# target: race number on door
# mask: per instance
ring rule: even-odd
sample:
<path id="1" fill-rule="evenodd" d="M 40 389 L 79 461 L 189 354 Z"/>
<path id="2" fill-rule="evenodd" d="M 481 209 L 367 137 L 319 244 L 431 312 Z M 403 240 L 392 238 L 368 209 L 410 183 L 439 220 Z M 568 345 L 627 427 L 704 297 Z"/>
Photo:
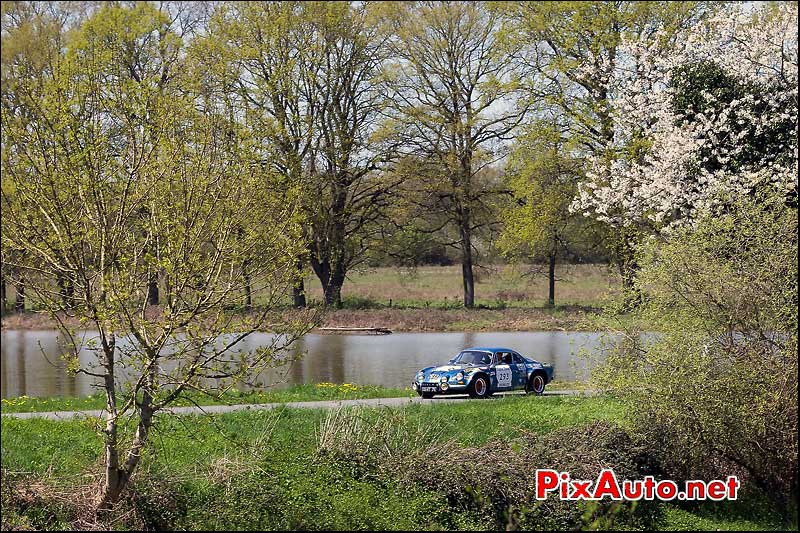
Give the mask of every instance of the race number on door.
<path id="1" fill-rule="evenodd" d="M 496 368 L 496 375 L 498 387 L 502 388 L 505 387 L 512 387 L 512 371 L 509 365 L 497 365 Z"/>

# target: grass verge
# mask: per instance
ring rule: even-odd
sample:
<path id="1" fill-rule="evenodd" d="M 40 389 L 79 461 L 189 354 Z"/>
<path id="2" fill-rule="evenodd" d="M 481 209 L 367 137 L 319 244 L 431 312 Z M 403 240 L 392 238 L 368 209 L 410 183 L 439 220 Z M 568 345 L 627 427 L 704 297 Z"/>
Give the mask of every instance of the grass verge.
<path id="1" fill-rule="evenodd" d="M 271 389 L 259 391 L 230 391 L 217 397 L 196 393 L 189 393 L 171 405 L 176 407 L 198 405 L 223 405 L 277 403 L 334 400 L 403 397 L 412 397 L 417 395 L 409 388 L 401 389 L 370 385 L 317 383 L 313 384 L 294 385 L 283 389 Z M 95 410 L 105 408 L 105 397 L 103 393 L 85 397 L 34 397 L 24 396 L 0 400 L 1 413 L 68 411 Z M 124 404 L 125 398 L 120 398 L 119 402 Z"/>
<path id="2" fill-rule="evenodd" d="M 158 421 L 151 444 L 125 501 L 101 524 L 88 511 L 100 477 L 100 440 L 91 421 L 63 421 L 2 419 L 2 527 L 43 529 L 104 527 L 127 529 L 493 529 L 509 527 L 559 529 L 619 527 L 673 529 L 699 526 L 725 529 L 735 526 L 769 529 L 778 527 L 771 514 L 750 513 L 751 520 L 740 519 L 728 508 L 726 518 L 720 518 L 720 507 L 690 508 L 653 504 L 638 506 L 612 504 L 592 506 L 550 500 L 543 506 L 532 500 L 530 480 L 534 468 L 566 468 L 580 476 L 595 471 L 601 465 L 612 466 L 625 475 L 636 475 L 645 464 L 646 452 L 626 435 L 626 416 L 620 403 L 606 397 L 540 397 L 512 396 L 487 400 L 390 409 L 301 410 L 288 408 L 270 412 L 239 412 L 213 417 L 200 416 L 164 417 Z"/>

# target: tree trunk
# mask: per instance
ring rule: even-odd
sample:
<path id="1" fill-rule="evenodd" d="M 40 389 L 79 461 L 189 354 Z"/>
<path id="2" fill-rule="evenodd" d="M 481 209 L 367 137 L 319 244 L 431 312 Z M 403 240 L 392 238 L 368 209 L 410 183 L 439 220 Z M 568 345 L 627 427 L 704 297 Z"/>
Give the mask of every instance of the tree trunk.
<path id="1" fill-rule="evenodd" d="M 343 266 L 340 264 L 332 267 L 329 260 L 319 261 L 312 256 L 311 261 L 312 268 L 320 281 L 323 290 L 324 304 L 330 307 L 341 308 L 341 289 L 345 278 Z"/>
<path id="2" fill-rule="evenodd" d="M 549 263 L 548 278 L 549 282 L 548 303 L 549 307 L 555 307 L 555 277 L 556 259 L 556 255 L 555 251 L 551 251 L 549 255 Z"/>
<path id="3" fill-rule="evenodd" d="M 617 255 L 618 267 L 620 272 L 624 294 L 625 304 L 628 309 L 632 309 L 638 306 L 641 302 L 641 295 L 635 283 L 637 274 L 639 267 L 636 258 L 636 249 L 635 236 L 628 231 L 623 229 L 621 234 L 619 247 Z"/>
<path id="4" fill-rule="evenodd" d="M 341 295 L 342 282 L 338 282 L 330 281 L 324 289 L 324 295 L 325 305 L 331 307 L 342 308 Z"/>
<path id="5" fill-rule="evenodd" d="M 106 395 L 106 423 L 104 431 L 105 467 L 106 474 L 104 487 L 98 507 L 98 512 L 109 510 L 118 500 L 127 481 L 125 474 L 119 464 L 119 459 L 117 429 L 117 417 L 115 375 L 115 337 L 113 333 L 104 336 L 101 328 L 101 340 L 104 357 L 103 365 L 105 370 L 104 375 L 104 388 Z"/>
<path id="6" fill-rule="evenodd" d="M 461 255 L 462 273 L 464 293 L 464 308 L 473 308 L 475 299 L 473 264 L 471 240 L 471 233 L 468 212 L 463 210 L 460 217 Z"/>
<path id="7" fill-rule="evenodd" d="M 17 313 L 24 313 L 26 304 L 25 299 L 25 280 L 23 276 L 19 274 L 19 270 L 17 270 L 17 274 L 15 286 L 15 292 L 14 311 Z"/>
<path id="8" fill-rule="evenodd" d="M 329 208 L 333 222 L 326 228 L 324 235 L 317 239 L 317 245 L 316 252 L 312 249 L 310 260 L 312 267 L 320 281 L 323 289 L 325 306 L 341 308 L 341 291 L 346 275 L 348 261 L 347 256 L 346 208 L 348 191 L 346 185 L 347 177 L 344 173 L 336 176 L 332 202 Z"/>
<path id="9" fill-rule="evenodd" d="M 624 296 L 624 302 L 627 309 L 632 310 L 639 306 L 641 302 L 641 295 L 635 283 L 638 269 L 638 264 L 634 261 L 624 261 L 619 263 L 619 269 L 622 281 Z"/>
<path id="10" fill-rule="evenodd" d="M 305 308 L 307 304 L 306 300 L 303 275 L 304 271 L 304 266 L 302 260 L 297 260 L 297 266 L 298 272 L 301 277 L 293 287 L 292 291 L 293 295 L 293 304 L 295 308 Z"/>
<path id="11" fill-rule="evenodd" d="M 155 387 L 157 368 L 156 360 L 152 361 L 148 375 L 146 385 L 142 390 L 142 401 L 137 403 L 139 423 L 124 464 L 121 468 L 119 462 L 119 453 L 116 444 L 107 457 L 113 457 L 113 460 L 107 460 L 106 482 L 101 500 L 97 511 L 102 512 L 109 510 L 118 502 L 129 482 L 131 477 L 139 463 L 152 425 L 154 413 L 152 391 Z"/>
<path id="12" fill-rule="evenodd" d="M 334 266 L 327 282 L 324 287 L 324 296 L 326 306 L 331 306 L 337 308 L 342 308 L 341 292 L 343 284 L 345 280 L 345 271 L 344 266 L 340 263 Z"/>
<path id="13" fill-rule="evenodd" d="M 307 305 L 304 286 L 304 280 L 299 280 L 292 290 L 293 294 L 293 304 L 295 308 L 305 308 Z"/>
<path id="14" fill-rule="evenodd" d="M 6 296 L 6 283 L 5 276 L 0 276 L 0 316 L 4 316 L 6 313 L 6 303 L 7 305 Z"/>
<path id="15" fill-rule="evenodd" d="M 249 271 L 249 260 L 245 260 L 242 265 L 244 282 L 245 300 L 245 309 L 252 309 L 252 282 L 251 277 Z"/>
<path id="16" fill-rule="evenodd" d="M 148 283 L 148 305 L 154 306 L 159 304 L 159 284 L 158 273 L 154 273 L 150 275 Z"/>
<path id="17" fill-rule="evenodd" d="M 460 143 L 466 147 L 460 158 L 460 166 L 458 178 L 458 185 L 460 197 L 456 204 L 456 215 L 459 228 L 461 243 L 461 253 L 462 273 L 464 292 L 464 307 L 470 309 L 474 307 L 475 301 L 475 294 L 471 237 L 472 233 L 471 204 L 473 200 L 471 191 L 473 174 L 472 163 L 472 139 L 471 128 L 467 125 L 466 132 L 462 133 Z M 467 124 L 471 124 L 472 116 L 471 109 L 468 99 L 465 108 Z"/>

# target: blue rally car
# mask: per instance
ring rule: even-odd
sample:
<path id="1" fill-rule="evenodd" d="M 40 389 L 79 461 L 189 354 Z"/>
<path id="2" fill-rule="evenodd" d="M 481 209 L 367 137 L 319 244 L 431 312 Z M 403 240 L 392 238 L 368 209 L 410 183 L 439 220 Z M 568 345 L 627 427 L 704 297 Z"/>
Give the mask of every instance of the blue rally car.
<path id="1" fill-rule="evenodd" d="M 417 373 L 411 386 L 422 398 L 431 398 L 437 394 L 468 394 L 474 398 L 485 398 L 496 392 L 523 389 L 528 393 L 540 395 L 544 392 L 545 386 L 553 380 L 554 367 L 524 357 L 515 351 L 507 348 L 470 348 L 462 351 L 445 365 L 441 366 L 424 368 Z"/>

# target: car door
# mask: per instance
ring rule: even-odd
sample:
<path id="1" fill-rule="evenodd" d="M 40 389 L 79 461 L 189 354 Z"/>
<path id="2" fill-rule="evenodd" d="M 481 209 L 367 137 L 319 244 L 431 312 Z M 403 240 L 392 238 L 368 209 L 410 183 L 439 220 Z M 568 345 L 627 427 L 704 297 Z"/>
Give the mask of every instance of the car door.
<path id="1" fill-rule="evenodd" d="M 509 364 L 504 357 L 504 354 L 510 356 L 510 354 L 499 352 L 495 354 L 495 373 L 497 388 L 499 390 L 510 390 L 514 388 L 514 372 L 512 368 L 513 365 Z"/>
<path id="2" fill-rule="evenodd" d="M 526 363 L 520 354 L 514 352 L 512 355 L 513 359 L 514 377 L 514 388 L 525 388 L 527 383 L 528 375 Z"/>

